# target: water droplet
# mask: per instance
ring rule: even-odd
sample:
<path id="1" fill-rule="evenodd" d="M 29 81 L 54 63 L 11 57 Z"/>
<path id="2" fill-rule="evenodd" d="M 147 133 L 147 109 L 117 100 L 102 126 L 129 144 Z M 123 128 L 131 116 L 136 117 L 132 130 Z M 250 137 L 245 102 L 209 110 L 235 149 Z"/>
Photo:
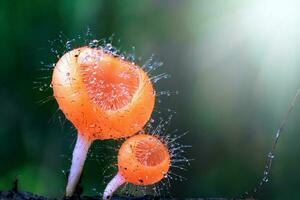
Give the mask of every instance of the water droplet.
<path id="1" fill-rule="evenodd" d="M 70 40 L 68 41 L 67 41 L 65 45 L 67 50 L 71 50 L 72 48 L 72 41 Z"/>
<path id="2" fill-rule="evenodd" d="M 268 177 L 264 177 L 263 180 L 263 182 L 268 182 L 269 181 Z"/>
<path id="3" fill-rule="evenodd" d="M 273 159 L 274 158 L 274 154 L 270 152 L 268 155 L 268 159 L 269 158 Z"/>

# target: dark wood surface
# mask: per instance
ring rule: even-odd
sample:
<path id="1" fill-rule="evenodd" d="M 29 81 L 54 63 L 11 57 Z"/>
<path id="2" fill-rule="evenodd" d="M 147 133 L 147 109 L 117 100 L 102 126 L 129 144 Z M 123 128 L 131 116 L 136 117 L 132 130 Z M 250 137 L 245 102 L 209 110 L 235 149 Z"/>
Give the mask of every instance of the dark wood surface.
<path id="1" fill-rule="evenodd" d="M 81 186 L 77 187 L 73 197 L 69 198 L 62 197 L 52 198 L 47 197 L 34 194 L 33 194 L 29 192 L 19 190 L 18 185 L 18 180 L 15 180 L 11 189 L 7 191 L 0 191 L 0 200 L 57 200 L 61 199 L 68 200 L 99 200 L 103 199 L 99 196 L 87 196 L 81 195 L 83 190 Z M 135 197 L 115 196 L 111 198 L 113 199 L 111 200 L 156 200 L 160 199 L 173 200 L 234 200 L 234 198 L 185 198 L 157 197 L 151 196 Z M 247 198 L 249 199 L 243 199 L 246 200 L 255 200 L 251 198 Z"/>

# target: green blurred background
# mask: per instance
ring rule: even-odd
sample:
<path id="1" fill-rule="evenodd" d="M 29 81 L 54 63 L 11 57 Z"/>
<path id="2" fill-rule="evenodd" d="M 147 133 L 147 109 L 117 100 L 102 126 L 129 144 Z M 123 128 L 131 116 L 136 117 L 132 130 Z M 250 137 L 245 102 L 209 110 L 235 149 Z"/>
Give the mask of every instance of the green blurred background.
<path id="1" fill-rule="evenodd" d="M 182 144 L 190 144 L 194 147 L 187 152 L 187 157 L 195 159 L 187 171 L 177 172 L 188 179 L 183 182 L 179 181 L 172 183 L 171 194 L 180 197 L 230 197 L 238 195 L 254 187 L 262 175 L 267 153 L 271 147 L 276 130 L 292 98 L 300 84 L 300 3 L 296 0 L 192 0 L 188 1 L 172 0 L 66 0 L 62 1 L 56 0 L 1 0 L 0 5 L 0 61 L 0 101 L 1 109 L 0 132 L 0 191 L 9 189 L 14 178 L 19 178 L 21 189 L 53 197 L 60 197 L 64 194 L 65 178 L 63 171 L 68 169 L 75 136 L 74 131 L 61 114 L 56 114 L 57 106 L 54 100 L 44 103 L 39 102 L 51 94 L 51 89 L 45 92 L 35 89 L 35 82 L 50 83 L 41 79 L 41 70 L 46 64 L 56 61 L 50 51 L 51 46 L 48 41 L 58 39 L 60 32 L 71 39 L 84 34 L 89 26 L 96 39 L 107 38 L 114 34 L 120 41 L 117 46 L 129 51 L 135 45 L 137 55 L 147 59 L 153 52 L 165 64 L 160 70 L 172 75 L 171 79 L 163 80 L 156 86 L 156 90 L 166 90 L 179 91 L 178 95 L 163 98 L 163 103 L 157 106 L 157 110 L 173 109 L 177 112 L 172 121 L 169 130 L 179 129 L 179 132 L 189 131 L 188 135 L 181 139 Z M 281 139 L 277 150 L 270 182 L 260 195 L 262 199 L 299 199 L 300 132 L 300 102 L 298 101 Z M 86 163 L 83 183 L 85 194 L 94 195 L 103 190 L 103 165 L 111 163 L 111 158 L 99 160 L 90 157 Z M 103 146 L 102 155 L 107 151 L 107 157 L 114 155 L 105 148 L 110 142 L 99 142 L 93 146 Z M 98 151 L 94 150 L 93 155 L 97 155 Z"/>

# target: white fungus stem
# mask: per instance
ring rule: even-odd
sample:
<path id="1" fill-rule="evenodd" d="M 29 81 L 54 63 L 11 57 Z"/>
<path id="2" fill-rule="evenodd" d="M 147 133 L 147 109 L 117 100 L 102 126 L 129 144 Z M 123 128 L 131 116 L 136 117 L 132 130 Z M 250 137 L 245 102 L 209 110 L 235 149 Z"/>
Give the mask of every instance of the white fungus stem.
<path id="1" fill-rule="evenodd" d="M 73 153 L 72 162 L 70 172 L 66 189 L 66 196 L 68 197 L 72 196 L 75 189 L 77 185 L 81 175 L 84 164 L 89 148 L 91 145 L 92 141 L 88 140 L 85 138 L 80 134 L 78 134 L 78 135 L 75 147 Z"/>
<path id="2" fill-rule="evenodd" d="M 111 198 L 113 194 L 120 186 L 126 182 L 122 175 L 118 173 L 108 184 L 105 189 L 103 195 L 103 200 L 107 200 Z"/>

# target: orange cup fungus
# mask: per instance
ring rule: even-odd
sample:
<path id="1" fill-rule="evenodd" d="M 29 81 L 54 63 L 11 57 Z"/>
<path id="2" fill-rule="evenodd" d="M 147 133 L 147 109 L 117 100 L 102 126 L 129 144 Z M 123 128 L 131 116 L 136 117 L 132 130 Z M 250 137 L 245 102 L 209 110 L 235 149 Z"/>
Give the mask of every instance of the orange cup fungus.
<path id="1" fill-rule="evenodd" d="M 139 134 L 130 138 L 124 142 L 119 151 L 118 158 L 118 169 L 120 174 L 124 177 L 126 181 L 132 183 L 136 185 L 150 185 L 160 181 L 167 173 L 169 169 L 170 165 L 170 156 L 167 148 L 157 137 L 150 135 L 143 134 Z"/>
<path id="2" fill-rule="evenodd" d="M 107 186 L 104 192 L 103 199 L 109 199 L 114 191 L 121 185 L 127 182 L 137 185 L 145 186 L 147 185 L 151 185 L 158 182 L 166 176 L 169 170 L 171 161 L 169 152 L 167 147 L 158 137 L 151 135 L 144 134 L 140 134 L 131 137 L 124 142 L 119 150 L 118 157 L 118 173 L 111 181 Z"/>
<path id="3" fill-rule="evenodd" d="M 142 68 L 111 53 L 101 48 L 93 48 L 86 46 L 69 51 L 64 54 L 57 63 L 54 69 L 52 79 L 52 85 L 55 99 L 57 100 L 59 107 L 63 112 L 67 119 L 71 121 L 78 131 L 78 138 L 74 149 L 71 168 L 66 191 L 66 196 L 72 196 L 74 190 L 79 179 L 86 157 L 87 153 L 92 141 L 98 139 L 116 139 L 130 136 L 143 129 L 150 117 L 154 108 L 155 98 L 154 90 L 151 81 Z"/>
<path id="4" fill-rule="evenodd" d="M 141 130 L 149 119 L 153 110 L 155 99 L 153 87 L 149 78 L 142 68 L 132 63 L 115 56 L 99 48 L 82 47 L 73 50 L 63 55 L 56 65 L 53 72 L 52 83 L 55 98 L 59 105 L 59 107 L 78 130 L 79 133 L 88 140 L 118 138 L 127 137 Z"/>

